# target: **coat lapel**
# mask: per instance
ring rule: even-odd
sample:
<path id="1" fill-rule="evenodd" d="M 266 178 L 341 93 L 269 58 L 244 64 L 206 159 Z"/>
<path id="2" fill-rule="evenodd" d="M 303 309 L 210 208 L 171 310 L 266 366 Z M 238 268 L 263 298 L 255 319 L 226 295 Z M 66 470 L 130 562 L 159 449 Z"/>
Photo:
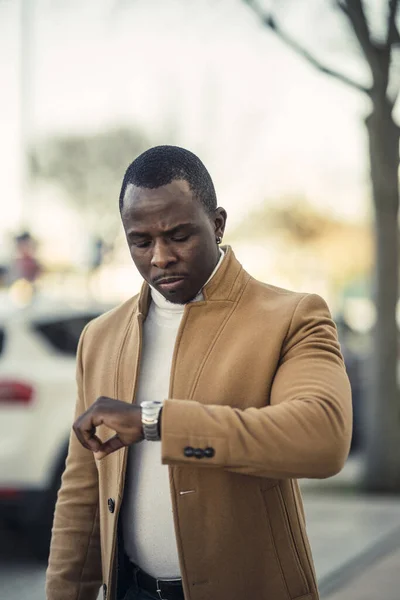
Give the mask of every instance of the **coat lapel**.
<path id="1" fill-rule="evenodd" d="M 134 308 L 132 316 L 126 330 L 125 336 L 120 351 L 117 363 L 117 369 L 115 381 L 115 398 L 128 403 L 133 403 L 139 375 L 140 361 L 142 345 L 142 341 L 143 321 L 147 312 L 150 299 L 148 287 L 144 284 L 137 304 Z M 128 448 L 123 448 L 118 453 L 119 457 L 118 472 L 118 490 L 122 494 L 128 452 Z"/>
<path id="2" fill-rule="evenodd" d="M 177 399 L 192 399 L 203 368 L 219 336 L 236 305 L 237 299 L 249 277 L 245 272 L 235 257 L 230 247 L 225 247 L 225 257 L 219 269 L 203 290 L 204 301 L 187 304 L 182 322 L 180 326 L 176 341 L 171 373 L 169 397 Z"/>
<path id="3" fill-rule="evenodd" d="M 212 302 L 197 302 L 187 306 L 178 334 L 175 345 L 174 357 L 172 362 L 169 397 L 177 399 L 191 399 L 196 389 L 196 385 L 204 365 L 212 349 L 233 309 L 235 303 L 220 300 Z"/>

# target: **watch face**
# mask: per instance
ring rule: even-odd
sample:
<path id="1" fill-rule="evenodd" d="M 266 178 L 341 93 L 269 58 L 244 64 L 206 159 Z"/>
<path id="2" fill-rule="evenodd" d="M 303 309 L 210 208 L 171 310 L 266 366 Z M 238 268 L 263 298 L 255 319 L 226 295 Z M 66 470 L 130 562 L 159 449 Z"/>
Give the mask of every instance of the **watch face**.
<path id="1" fill-rule="evenodd" d="M 157 401 L 153 401 L 149 400 L 150 401 L 144 401 L 140 404 L 142 408 L 155 408 L 162 405 L 162 402 Z"/>

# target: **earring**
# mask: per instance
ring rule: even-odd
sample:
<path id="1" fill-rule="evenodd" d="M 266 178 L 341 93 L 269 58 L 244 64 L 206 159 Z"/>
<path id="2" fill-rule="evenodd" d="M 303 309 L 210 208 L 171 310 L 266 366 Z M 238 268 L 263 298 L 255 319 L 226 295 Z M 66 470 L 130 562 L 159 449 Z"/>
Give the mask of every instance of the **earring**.
<path id="1" fill-rule="evenodd" d="M 216 242 L 217 244 L 221 244 L 222 241 L 222 237 L 218 236 L 217 238 L 216 236 Z"/>

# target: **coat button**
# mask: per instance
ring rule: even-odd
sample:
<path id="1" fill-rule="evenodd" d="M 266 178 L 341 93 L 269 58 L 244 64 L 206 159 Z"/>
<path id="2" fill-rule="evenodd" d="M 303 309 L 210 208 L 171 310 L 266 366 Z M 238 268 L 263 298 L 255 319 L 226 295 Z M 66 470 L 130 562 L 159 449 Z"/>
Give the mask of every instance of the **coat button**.
<path id="1" fill-rule="evenodd" d="M 205 457 L 210 458 L 212 458 L 215 454 L 215 452 L 214 448 L 210 447 L 207 447 L 204 451 L 204 453 Z"/>
<path id="2" fill-rule="evenodd" d="M 194 451 L 194 456 L 199 459 L 203 458 L 204 456 L 204 450 L 200 448 L 196 448 Z"/>
<path id="3" fill-rule="evenodd" d="M 106 600 L 107 594 L 107 585 L 105 584 L 103 584 L 103 600 Z"/>
<path id="4" fill-rule="evenodd" d="M 184 456 L 189 458 L 194 456 L 194 451 L 193 447 L 189 446 L 184 448 Z"/>
<path id="5" fill-rule="evenodd" d="M 111 498 L 109 498 L 107 503 L 108 505 L 108 509 L 110 513 L 114 513 L 115 507 L 115 501 Z"/>

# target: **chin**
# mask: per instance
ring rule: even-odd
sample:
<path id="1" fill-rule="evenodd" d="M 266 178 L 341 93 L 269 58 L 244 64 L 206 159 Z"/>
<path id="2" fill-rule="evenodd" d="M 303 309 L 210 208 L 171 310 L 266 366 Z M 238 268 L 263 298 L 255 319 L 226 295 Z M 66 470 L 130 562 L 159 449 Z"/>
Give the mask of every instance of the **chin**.
<path id="1" fill-rule="evenodd" d="M 170 292 L 166 294 L 161 292 L 164 297 L 167 300 L 172 303 L 176 304 L 180 304 L 182 305 L 186 304 L 192 300 L 196 297 L 196 294 L 191 294 L 175 292 Z"/>
<path id="2" fill-rule="evenodd" d="M 187 302 L 184 295 L 174 292 L 169 292 L 165 293 L 160 290 L 158 290 L 166 300 L 172 303 L 177 304 L 184 304 Z"/>

